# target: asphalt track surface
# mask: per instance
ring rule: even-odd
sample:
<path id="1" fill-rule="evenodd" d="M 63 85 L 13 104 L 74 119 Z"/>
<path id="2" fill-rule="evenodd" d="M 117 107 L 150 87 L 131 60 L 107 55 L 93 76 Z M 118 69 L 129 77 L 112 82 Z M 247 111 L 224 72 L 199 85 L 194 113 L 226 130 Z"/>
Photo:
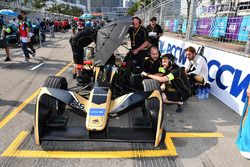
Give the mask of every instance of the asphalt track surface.
<path id="1" fill-rule="evenodd" d="M 97 142 L 67 142 L 57 141 L 43 142 L 41 146 L 35 145 L 32 133 L 35 103 L 35 98 L 38 90 L 48 76 L 55 75 L 66 77 L 69 85 L 73 86 L 76 84 L 72 77 L 72 53 L 68 41 L 71 33 L 62 34 L 58 33 L 55 38 L 45 42 L 42 48 L 37 49 L 37 55 L 35 60 L 31 60 L 29 64 L 22 63 L 23 59 L 23 55 L 21 49 L 11 49 L 12 62 L 4 63 L 4 51 L 0 49 L 0 166 L 11 166 L 15 167 L 34 166 L 98 166 L 107 167 L 118 166 L 135 167 L 160 166 L 164 167 L 169 166 L 182 166 L 199 167 L 205 166 L 250 167 L 250 162 L 241 157 L 236 147 L 235 142 L 239 126 L 240 117 L 229 108 L 211 95 L 208 100 L 199 100 L 195 97 L 190 98 L 186 105 L 183 113 L 175 113 L 175 106 L 166 106 L 164 113 L 164 127 L 166 131 L 166 138 L 159 148 L 154 148 L 152 144 L 148 143 Z M 125 115 L 113 120 L 112 124 L 123 127 L 123 123 L 131 123 L 134 118 L 130 115 Z M 78 118 L 73 116 L 69 121 L 72 123 L 80 121 Z"/>

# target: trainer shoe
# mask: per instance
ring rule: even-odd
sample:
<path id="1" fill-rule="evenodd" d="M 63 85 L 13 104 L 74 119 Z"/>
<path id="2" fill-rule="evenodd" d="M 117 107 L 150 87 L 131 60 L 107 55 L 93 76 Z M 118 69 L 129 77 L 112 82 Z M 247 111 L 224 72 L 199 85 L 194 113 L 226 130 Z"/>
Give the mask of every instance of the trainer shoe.
<path id="1" fill-rule="evenodd" d="M 29 59 L 28 58 L 24 58 L 26 59 L 22 62 L 25 63 L 29 63 Z"/>
<path id="2" fill-rule="evenodd" d="M 12 60 L 8 57 L 7 56 L 5 60 L 3 61 L 5 62 L 10 61 Z"/>
<path id="3" fill-rule="evenodd" d="M 177 104 L 177 107 L 176 112 L 181 113 L 179 112 L 183 112 L 183 104 L 185 103 L 181 102 L 181 104 Z"/>
<path id="4" fill-rule="evenodd" d="M 33 58 L 35 58 L 36 54 L 35 52 L 33 53 L 32 54 Z"/>

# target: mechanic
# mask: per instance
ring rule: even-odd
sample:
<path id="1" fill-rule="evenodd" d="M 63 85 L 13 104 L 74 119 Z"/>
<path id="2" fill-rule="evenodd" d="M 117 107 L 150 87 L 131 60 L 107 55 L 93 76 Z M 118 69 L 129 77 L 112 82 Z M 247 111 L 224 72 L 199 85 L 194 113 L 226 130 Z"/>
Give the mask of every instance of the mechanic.
<path id="1" fill-rule="evenodd" d="M 201 55 L 196 54 L 196 51 L 194 47 L 190 46 L 191 47 L 186 48 L 185 52 L 188 60 L 185 64 L 185 71 L 190 81 L 190 83 L 192 87 L 193 94 L 195 94 L 195 92 L 198 87 L 199 86 L 203 86 L 207 83 L 208 75 L 208 69 L 207 62 L 206 58 Z"/>
<path id="2" fill-rule="evenodd" d="M 129 29 L 128 31 L 130 38 L 131 42 L 132 54 L 132 59 L 136 60 L 137 62 L 136 64 L 141 67 L 143 67 L 143 63 L 145 59 L 146 56 L 148 56 L 147 45 L 148 47 L 148 34 L 146 29 L 141 24 L 141 20 L 140 18 L 135 16 L 135 17 L 132 18 L 132 25 Z"/>
<path id="3" fill-rule="evenodd" d="M 156 17 L 152 17 L 150 20 L 150 24 L 148 25 L 146 29 L 147 29 L 149 37 L 149 42 L 152 46 L 156 46 L 158 49 L 159 39 L 163 34 L 163 31 L 160 25 L 155 22 L 157 21 Z"/>
<path id="4" fill-rule="evenodd" d="M 91 28 L 87 27 L 86 28 L 82 30 L 77 32 L 75 35 L 70 38 L 70 44 L 72 49 L 74 62 L 76 65 L 81 67 L 82 64 L 83 66 L 84 57 L 85 59 L 84 51 L 84 47 L 86 47 L 93 42 L 95 42 L 97 37 L 97 31 Z M 81 68 L 76 68 L 76 78 L 78 82 L 82 82 L 83 80 L 81 77 Z"/>
<path id="5" fill-rule="evenodd" d="M 183 102 L 187 100 L 191 95 L 191 87 L 188 80 L 187 76 L 186 76 L 184 68 L 180 68 L 177 64 L 174 63 L 175 59 L 175 58 L 172 54 L 168 53 L 163 55 L 162 56 L 162 65 L 165 71 L 163 76 L 161 76 L 149 74 L 143 71 L 141 75 L 149 78 L 154 79 L 162 83 L 161 85 L 162 95 L 163 102 L 169 104 L 177 104 L 177 107 L 176 112 L 182 112 L 183 110 Z"/>
<path id="6" fill-rule="evenodd" d="M 155 74 L 159 75 L 163 73 L 160 73 L 159 68 L 160 68 L 162 63 L 161 59 L 159 55 L 159 51 L 157 47 L 156 46 L 152 46 L 150 49 L 150 57 L 145 59 L 143 67 L 143 71 L 150 74 Z"/>

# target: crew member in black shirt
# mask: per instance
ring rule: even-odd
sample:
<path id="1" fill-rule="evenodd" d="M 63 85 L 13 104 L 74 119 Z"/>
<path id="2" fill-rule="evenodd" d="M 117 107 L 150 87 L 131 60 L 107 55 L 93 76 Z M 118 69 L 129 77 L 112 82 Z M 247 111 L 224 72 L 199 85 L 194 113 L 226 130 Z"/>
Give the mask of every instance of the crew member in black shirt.
<path id="1" fill-rule="evenodd" d="M 95 42 L 97 37 L 97 31 L 91 28 L 85 28 L 84 30 L 80 31 L 79 31 L 69 39 L 71 40 L 69 41 L 72 49 L 73 55 L 73 59 L 75 64 L 78 65 L 83 65 L 84 57 L 85 57 L 84 52 L 84 47 L 86 47 L 93 42 Z M 80 78 L 81 73 L 80 69 L 76 68 L 76 76 L 78 81 L 81 82 L 81 76 Z"/>
<path id="2" fill-rule="evenodd" d="M 159 55 L 159 51 L 157 47 L 153 46 L 150 49 L 150 57 L 145 59 L 144 65 L 143 67 L 143 71 L 147 72 L 145 73 L 154 74 L 161 74 L 159 70 L 159 67 L 160 69 L 162 62 L 161 64 L 161 59 Z"/>
<path id="3" fill-rule="evenodd" d="M 157 47 L 158 49 L 159 38 L 163 35 L 163 31 L 161 27 L 161 26 L 156 23 L 157 20 L 156 17 L 152 17 L 150 20 L 150 24 L 148 25 L 146 29 L 147 29 L 149 37 L 149 43 L 152 45 Z"/>
<path id="4" fill-rule="evenodd" d="M 148 34 L 146 30 L 141 24 L 141 19 L 137 17 L 133 17 L 132 20 L 132 24 L 134 25 L 130 27 L 128 31 L 130 37 L 132 50 L 132 58 L 134 58 L 137 62 L 137 66 L 138 64 L 141 68 L 143 65 L 143 63 L 145 58 L 148 54 L 147 48 L 148 46 Z"/>
<path id="5" fill-rule="evenodd" d="M 180 68 L 177 64 L 174 63 L 175 59 L 175 58 L 172 54 L 168 53 L 163 55 L 162 56 L 162 67 L 163 65 L 165 71 L 163 76 L 154 75 L 146 73 L 147 72 L 142 72 L 141 75 L 149 78 L 154 79 L 162 83 L 161 88 L 163 92 L 162 91 L 162 96 L 163 102 L 170 104 L 177 104 L 177 107 L 176 112 L 182 112 L 183 108 L 183 101 L 186 101 L 191 95 L 191 86 L 185 73 L 185 69 L 184 68 Z"/>

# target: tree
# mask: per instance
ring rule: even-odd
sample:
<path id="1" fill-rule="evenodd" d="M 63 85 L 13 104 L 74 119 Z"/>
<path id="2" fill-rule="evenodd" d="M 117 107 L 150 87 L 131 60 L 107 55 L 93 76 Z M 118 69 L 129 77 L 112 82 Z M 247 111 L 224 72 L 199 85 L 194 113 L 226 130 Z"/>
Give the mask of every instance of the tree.
<path id="1" fill-rule="evenodd" d="M 139 4 L 141 2 L 134 2 L 136 3 L 132 3 L 134 4 L 129 8 L 127 12 L 129 14 L 127 15 L 133 16 L 136 11 L 138 10 Z"/>
<path id="2" fill-rule="evenodd" d="M 62 14 L 75 16 L 80 17 L 78 16 L 82 15 L 83 11 L 82 9 L 74 6 L 73 7 L 69 5 L 63 4 L 53 4 L 52 7 L 51 7 L 47 9 L 49 12 L 58 13 Z"/>
<path id="3" fill-rule="evenodd" d="M 32 6 L 37 9 L 40 9 L 46 6 L 46 0 L 33 0 L 32 2 Z"/>

